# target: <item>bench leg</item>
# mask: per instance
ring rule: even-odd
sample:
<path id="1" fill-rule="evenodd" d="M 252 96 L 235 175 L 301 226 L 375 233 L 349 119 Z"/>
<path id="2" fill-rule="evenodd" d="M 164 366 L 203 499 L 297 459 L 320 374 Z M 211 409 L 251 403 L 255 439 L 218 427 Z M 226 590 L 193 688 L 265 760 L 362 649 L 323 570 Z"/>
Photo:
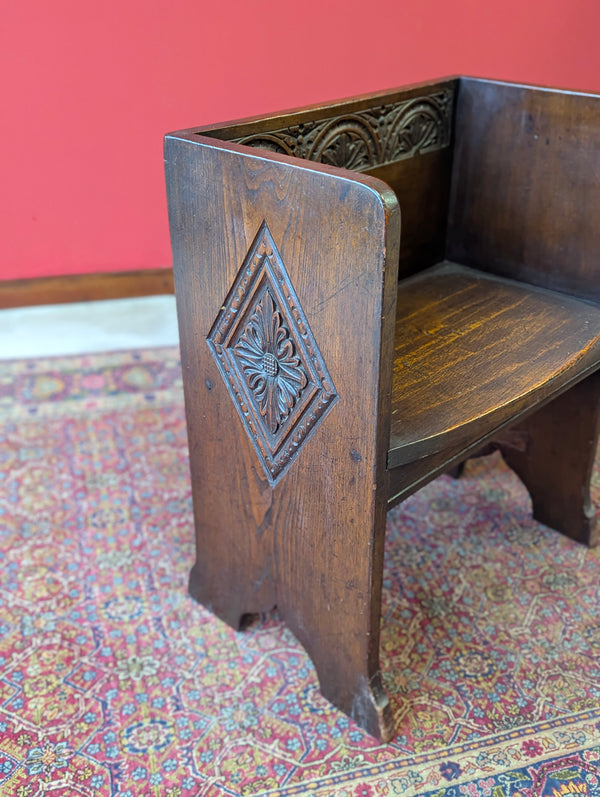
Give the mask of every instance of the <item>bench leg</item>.
<path id="1" fill-rule="evenodd" d="M 524 451 L 502 447 L 502 453 L 507 463 L 523 481 L 532 498 L 534 517 L 539 521 L 561 532 L 574 540 L 593 547 L 598 543 L 598 529 L 596 516 L 590 496 L 590 486 L 600 428 L 600 372 L 596 372 L 527 418 L 516 428 L 526 435 L 527 444 Z"/>
<path id="2" fill-rule="evenodd" d="M 344 515 L 344 498 L 312 516 L 313 501 L 301 512 L 299 506 L 276 503 L 259 513 L 259 497 L 254 500 L 242 500 L 246 513 L 222 522 L 218 514 L 200 512 L 196 525 L 197 559 L 190 575 L 189 587 L 190 595 L 236 630 L 241 630 L 248 615 L 268 611 L 276 607 L 280 616 L 303 646 L 314 664 L 323 696 L 354 720 L 369 734 L 383 741 L 389 741 L 394 735 L 393 719 L 388 697 L 383 688 L 379 664 L 381 593 L 386 515 L 384 502 L 378 500 L 376 510 L 350 516 Z M 227 505 L 236 504 L 234 493 L 229 491 Z M 248 517 L 248 508 L 252 503 L 255 515 Z"/>
<path id="3" fill-rule="evenodd" d="M 379 662 L 379 649 L 385 515 L 381 521 L 383 526 L 376 535 L 365 534 L 363 551 L 359 539 L 340 556 L 340 548 L 322 559 L 317 569 L 312 558 L 297 559 L 289 576 L 293 579 L 289 586 L 281 584 L 278 606 L 285 622 L 302 644 L 314 664 L 323 696 L 349 716 L 370 735 L 385 742 L 394 736 L 393 717 L 388 697 L 383 687 Z M 304 584 L 303 594 L 298 594 L 297 583 Z"/>
<path id="4" fill-rule="evenodd" d="M 456 480 L 460 479 L 463 475 L 465 470 L 466 460 L 453 466 L 446 471 L 447 475 Z"/>

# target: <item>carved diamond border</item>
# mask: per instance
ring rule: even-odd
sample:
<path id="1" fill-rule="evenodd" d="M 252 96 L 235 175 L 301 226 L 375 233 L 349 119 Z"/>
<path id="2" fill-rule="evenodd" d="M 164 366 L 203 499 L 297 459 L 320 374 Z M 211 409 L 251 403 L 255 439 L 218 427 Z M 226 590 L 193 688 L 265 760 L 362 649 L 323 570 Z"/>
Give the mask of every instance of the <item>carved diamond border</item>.
<path id="1" fill-rule="evenodd" d="M 263 221 L 226 298 L 207 338 L 207 342 L 243 424 L 269 480 L 273 484 L 279 479 L 298 455 L 305 441 L 338 399 L 336 391 L 267 224 Z M 259 368 L 249 369 L 248 358 L 243 355 L 248 340 L 255 343 L 260 337 L 257 320 L 270 308 L 286 357 L 278 362 L 287 363 L 293 390 L 285 390 L 286 405 L 282 411 L 271 413 L 265 405 L 263 388 L 269 375 L 271 388 L 278 378 L 271 374 L 271 360 L 263 375 Z"/>

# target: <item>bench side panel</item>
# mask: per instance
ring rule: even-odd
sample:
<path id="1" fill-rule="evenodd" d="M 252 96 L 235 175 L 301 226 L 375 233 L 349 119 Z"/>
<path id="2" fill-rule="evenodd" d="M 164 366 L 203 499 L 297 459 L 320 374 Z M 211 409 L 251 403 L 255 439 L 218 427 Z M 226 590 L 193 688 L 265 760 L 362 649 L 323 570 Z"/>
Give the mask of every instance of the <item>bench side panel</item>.
<path id="1" fill-rule="evenodd" d="M 190 584 L 192 594 L 232 625 L 238 626 L 244 614 L 277 608 L 314 660 L 326 696 L 376 734 L 383 732 L 370 679 L 377 678 L 380 600 L 386 497 L 386 475 L 400 211 L 388 187 L 370 178 L 351 179 L 330 169 L 207 139 L 166 139 L 166 166 L 196 527 L 197 557 Z"/>

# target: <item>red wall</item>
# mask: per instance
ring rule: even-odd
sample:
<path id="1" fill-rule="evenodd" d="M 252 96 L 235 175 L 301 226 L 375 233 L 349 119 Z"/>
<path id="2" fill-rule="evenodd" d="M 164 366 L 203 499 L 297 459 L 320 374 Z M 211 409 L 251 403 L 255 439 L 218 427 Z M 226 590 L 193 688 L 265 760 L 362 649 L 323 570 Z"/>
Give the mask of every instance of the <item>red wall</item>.
<path id="1" fill-rule="evenodd" d="M 165 131 L 380 89 L 458 72 L 600 91 L 599 0 L 453 0 L 306 0 L 294 3 L 271 0 L 97 0 L 34 0 L 2 3 L 0 30 L 0 70 L 4 92 L 0 108 L 3 162 L 0 219 L 0 279 L 166 266 L 170 260 L 162 168 L 162 136 Z"/>

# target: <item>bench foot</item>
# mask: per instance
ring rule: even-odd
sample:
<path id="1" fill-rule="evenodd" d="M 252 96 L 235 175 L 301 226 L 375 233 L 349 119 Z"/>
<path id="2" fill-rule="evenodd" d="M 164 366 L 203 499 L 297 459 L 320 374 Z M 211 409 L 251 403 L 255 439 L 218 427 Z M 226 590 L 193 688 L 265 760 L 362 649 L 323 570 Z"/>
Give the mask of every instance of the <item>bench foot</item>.
<path id="1" fill-rule="evenodd" d="M 275 608 L 275 600 L 269 584 L 260 585 L 264 588 L 258 592 L 252 586 L 258 581 L 251 578 L 248 572 L 248 578 L 231 580 L 224 565 L 220 570 L 217 558 L 202 557 L 191 569 L 189 578 L 188 591 L 191 597 L 236 631 L 243 631 L 248 625 L 249 619 L 253 616 L 268 612 Z M 231 584 L 236 584 L 236 589 L 231 588 Z M 222 573 L 222 579 L 217 576 Z"/>
<path id="2" fill-rule="evenodd" d="M 375 673 L 366 650 L 366 644 L 370 636 L 367 630 L 358 638 L 353 628 L 350 641 L 342 631 L 337 621 L 332 623 L 329 635 L 323 627 L 322 621 L 318 633 L 311 633 L 305 621 L 300 624 L 297 618 L 284 610 L 285 621 L 306 649 L 316 669 L 322 695 L 334 705 L 349 716 L 370 735 L 384 742 L 390 741 L 394 736 L 395 728 L 389 699 L 382 684 L 381 674 L 377 663 Z M 244 630 L 245 620 L 249 615 L 244 606 L 230 594 L 227 600 L 216 600 L 203 589 L 200 571 L 195 567 L 190 572 L 189 591 L 191 596 L 236 630 Z"/>
<path id="3" fill-rule="evenodd" d="M 369 637 L 359 637 L 353 628 L 351 635 L 333 631 L 333 625 L 330 639 L 326 636 L 306 635 L 306 629 L 299 629 L 292 617 L 286 616 L 286 623 L 303 645 L 312 661 L 318 676 L 321 695 L 356 722 L 366 733 L 383 742 L 391 741 L 395 732 L 395 726 L 388 696 L 383 686 L 378 662 L 373 666 L 364 651 Z"/>
<path id="4" fill-rule="evenodd" d="M 395 725 L 389 699 L 382 685 L 381 673 L 377 671 L 375 675 L 361 684 L 360 690 L 354 696 L 351 709 L 348 713 L 367 733 L 385 743 L 391 741 L 395 734 Z M 322 688 L 323 695 L 327 697 L 326 691 Z"/>
<path id="5" fill-rule="evenodd" d="M 269 611 L 276 606 L 280 617 L 307 652 L 316 670 L 322 695 L 351 718 L 370 735 L 384 742 L 393 739 L 394 724 L 388 696 L 383 688 L 379 663 L 379 640 L 385 511 L 380 511 L 374 525 L 368 513 L 363 519 L 344 528 L 344 540 L 353 556 L 330 555 L 324 550 L 318 556 L 302 554 L 305 543 L 312 551 L 314 543 L 307 534 L 291 534 L 288 526 L 262 537 L 266 547 L 276 551 L 271 560 L 265 555 L 255 559 L 240 550 L 242 542 L 232 533 L 221 548 L 201 533 L 197 536 L 198 558 L 190 573 L 189 594 L 235 630 L 244 630 L 249 614 Z M 238 523 L 222 528 L 221 540 L 227 536 L 227 529 L 238 529 Z M 333 523 L 323 527 L 330 536 Z"/>
<path id="6" fill-rule="evenodd" d="M 503 447 L 502 452 L 505 460 L 521 479 L 527 488 L 532 499 L 534 517 L 539 521 L 561 532 L 575 541 L 594 547 L 598 542 L 598 523 L 590 495 L 590 485 L 600 427 L 600 373 L 596 372 L 537 411 L 515 428 L 525 434 L 527 442 L 524 452 Z"/>

